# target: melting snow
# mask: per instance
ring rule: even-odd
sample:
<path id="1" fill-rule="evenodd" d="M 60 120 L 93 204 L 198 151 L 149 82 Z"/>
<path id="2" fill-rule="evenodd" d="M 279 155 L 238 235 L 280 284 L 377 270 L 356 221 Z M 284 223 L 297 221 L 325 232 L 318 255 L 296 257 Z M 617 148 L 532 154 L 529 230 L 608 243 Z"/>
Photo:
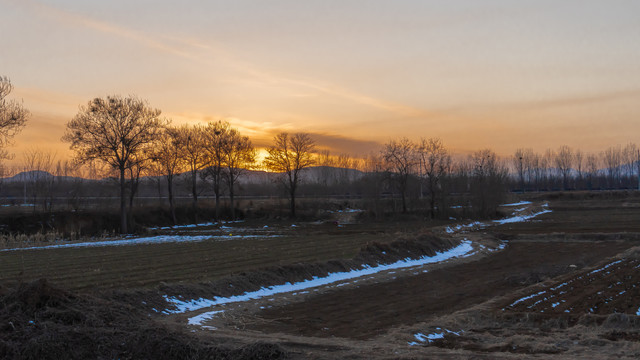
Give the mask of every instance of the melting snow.
<path id="1" fill-rule="evenodd" d="M 521 201 L 521 202 L 506 204 L 499 205 L 505 207 L 519 206 L 524 205 L 528 205 L 532 203 L 529 201 Z"/>
<path id="2" fill-rule="evenodd" d="M 202 323 L 207 320 L 211 319 L 215 314 L 223 312 L 223 311 L 219 310 L 221 311 L 214 311 L 206 312 L 188 319 L 188 323 L 189 325 L 202 326 Z"/>
<path id="3" fill-rule="evenodd" d="M 151 230 L 171 230 L 192 228 L 197 227 L 201 227 L 212 226 L 225 223 L 240 223 L 245 221 L 243 220 L 237 220 L 235 221 L 210 222 L 196 224 L 178 225 L 174 226 L 152 227 L 148 228 Z"/>
<path id="4" fill-rule="evenodd" d="M 527 300 L 541 295 L 547 292 L 544 290 L 534 294 L 518 299 L 508 306 L 511 307 L 519 303 Z"/>
<path id="5" fill-rule="evenodd" d="M 599 272 L 608 268 L 623 261 L 624 260 L 618 260 L 604 266 L 604 267 L 594 270 L 588 273 L 588 275 L 590 275 Z"/>
<path id="6" fill-rule="evenodd" d="M 48 249 L 67 248 L 92 247 L 119 246 L 125 246 L 145 244 L 171 243 L 182 242 L 198 242 L 211 239 L 217 241 L 223 241 L 236 239 L 265 238 L 278 237 L 281 235 L 226 235 L 222 236 L 202 235 L 191 236 L 181 235 L 160 235 L 158 236 L 113 240 L 60 244 L 18 248 L 0 249 L 0 252 L 9 251 L 34 250 Z"/>
<path id="7" fill-rule="evenodd" d="M 530 214 L 528 215 L 519 215 L 499 220 L 494 220 L 493 222 L 500 225 L 511 223 L 523 222 L 531 219 L 539 215 L 552 212 L 551 210 L 546 209 L 539 212 Z"/>
<path id="8" fill-rule="evenodd" d="M 312 279 L 299 282 L 265 287 L 258 290 L 231 297 L 221 297 L 213 299 L 199 299 L 188 301 L 184 301 L 180 300 L 175 297 L 163 296 L 166 300 L 175 306 L 176 310 L 166 310 L 162 312 L 166 314 L 175 313 L 182 313 L 219 305 L 257 299 L 282 293 L 298 291 L 356 278 L 363 276 L 370 275 L 383 271 L 417 266 L 444 261 L 452 258 L 469 256 L 475 253 L 470 241 L 463 241 L 460 245 L 445 252 L 439 253 L 432 257 L 425 256 L 414 260 L 401 260 L 391 264 L 372 266 L 366 266 L 361 269 L 354 270 L 347 272 L 330 273 L 327 277 L 315 277 Z"/>
<path id="9" fill-rule="evenodd" d="M 425 343 L 428 344 L 438 339 L 443 339 L 446 334 L 451 334 L 459 336 L 462 331 L 456 332 L 446 329 L 436 328 L 436 330 L 444 330 L 440 332 L 436 332 L 428 334 L 418 333 L 414 334 L 414 338 L 419 342 L 409 342 L 408 344 L 411 346 L 421 345 Z"/>

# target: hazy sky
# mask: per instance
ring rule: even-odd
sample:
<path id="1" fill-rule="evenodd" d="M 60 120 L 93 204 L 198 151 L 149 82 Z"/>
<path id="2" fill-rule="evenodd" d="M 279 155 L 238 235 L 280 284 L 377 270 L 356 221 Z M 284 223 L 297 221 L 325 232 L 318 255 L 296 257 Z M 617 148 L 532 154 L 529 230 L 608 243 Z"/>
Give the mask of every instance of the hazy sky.
<path id="1" fill-rule="evenodd" d="M 489 147 L 506 156 L 519 147 L 531 147 L 538 151 L 564 144 L 595 152 L 610 145 L 640 142 L 640 0 L 590 0 L 536 1 L 490 0 L 480 1 L 382 0 L 178 1 L 156 0 L 102 1 L 60 0 L 54 1 L 0 0 L 0 74 L 10 77 L 15 88 L 12 98 L 22 98 L 33 116 L 12 150 L 18 157 L 26 149 L 36 147 L 55 150 L 64 155 L 69 145 L 59 142 L 67 123 L 89 99 L 114 94 L 140 96 L 177 123 L 226 119 L 261 146 L 268 143 L 276 131 L 304 131 L 316 134 L 319 145 L 330 147 L 337 153 L 366 154 L 391 138 L 441 137 L 449 148 L 461 152 Z"/>

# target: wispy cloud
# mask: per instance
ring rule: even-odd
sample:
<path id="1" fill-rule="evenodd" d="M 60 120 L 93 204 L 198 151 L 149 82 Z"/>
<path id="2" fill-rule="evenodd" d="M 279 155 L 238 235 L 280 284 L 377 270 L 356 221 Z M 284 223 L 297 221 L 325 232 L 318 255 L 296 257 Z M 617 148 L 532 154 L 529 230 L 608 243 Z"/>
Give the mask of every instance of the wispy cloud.
<path id="1" fill-rule="evenodd" d="M 585 95 L 579 95 L 548 100 L 534 101 L 528 103 L 518 104 L 514 106 L 517 106 L 535 108 L 558 107 L 563 106 L 572 106 L 589 104 L 612 101 L 628 98 L 640 96 L 640 89 L 632 89 L 628 90 L 624 90 Z"/>
<path id="2" fill-rule="evenodd" d="M 305 88 L 391 113 L 404 117 L 415 118 L 429 118 L 435 115 L 431 112 L 402 104 L 377 98 L 330 83 L 309 78 L 304 79 L 286 76 L 262 69 L 252 63 L 239 59 L 221 46 L 212 46 L 196 39 L 152 35 L 120 25 L 101 20 L 85 15 L 71 12 L 57 8 L 32 0 L 13 1 L 27 7 L 40 16 L 51 18 L 66 25 L 71 24 L 136 42 L 140 45 L 166 53 L 208 65 L 212 65 L 216 62 L 222 62 L 226 65 L 268 84 L 279 84 Z"/>

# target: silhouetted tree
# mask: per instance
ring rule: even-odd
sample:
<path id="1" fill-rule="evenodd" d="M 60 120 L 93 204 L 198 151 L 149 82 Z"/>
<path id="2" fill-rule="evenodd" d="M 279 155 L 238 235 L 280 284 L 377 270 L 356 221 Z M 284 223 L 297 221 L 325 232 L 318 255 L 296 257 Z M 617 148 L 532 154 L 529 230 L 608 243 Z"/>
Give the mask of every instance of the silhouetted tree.
<path id="1" fill-rule="evenodd" d="M 219 220 L 220 212 L 221 185 L 223 180 L 223 172 L 225 163 L 224 148 L 226 145 L 229 128 L 229 124 L 225 121 L 209 122 L 205 128 L 204 135 L 205 169 L 205 178 L 211 179 L 215 198 L 215 212 L 216 220 Z"/>
<path id="2" fill-rule="evenodd" d="M 206 165 L 205 139 L 206 131 L 204 127 L 200 125 L 191 126 L 183 125 L 178 130 L 182 138 L 183 147 L 182 149 L 183 157 L 191 176 L 191 184 L 192 204 L 194 216 L 194 222 L 197 223 L 197 204 L 198 198 L 197 183 L 198 171 L 202 170 Z"/>
<path id="3" fill-rule="evenodd" d="M 160 110 L 150 108 L 146 102 L 135 97 L 108 96 L 104 98 L 96 98 L 88 102 L 86 106 L 81 106 L 77 115 L 67 123 L 66 130 L 62 140 L 71 143 L 70 147 L 75 153 L 76 160 L 82 163 L 99 161 L 107 164 L 119 172 L 120 188 L 121 233 L 127 233 L 126 194 L 126 170 L 130 167 L 135 156 L 157 137 L 163 122 L 160 118 Z"/>
<path id="4" fill-rule="evenodd" d="M 13 91 L 13 86 L 8 78 L 4 76 L 0 76 L 0 159 L 9 157 L 8 153 L 4 148 L 11 142 L 12 138 L 24 128 L 29 117 L 30 113 L 21 104 L 14 100 L 9 100 L 5 98 Z"/>
<path id="5" fill-rule="evenodd" d="M 312 138 L 306 133 L 297 133 L 290 136 L 287 132 L 282 132 L 274 137 L 274 145 L 268 148 L 268 156 L 264 159 L 264 164 L 267 169 L 274 172 L 280 172 L 283 176 L 282 182 L 289 194 L 291 217 L 295 218 L 295 201 L 296 191 L 301 179 L 300 176 L 301 171 L 315 163 L 312 154 L 315 148 L 315 144 Z"/>
<path id="6" fill-rule="evenodd" d="M 173 224 L 177 225 L 177 220 L 175 212 L 174 195 L 174 177 L 180 173 L 184 167 L 184 161 L 182 155 L 184 144 L 184 138 L 178 129 L 174 127 L 166 127 L 159 135 L 154 145 L 151 157 L 158 166 L 158 168 L 167 181 L 168 198 Z"/>
<path id="7" fill-rule="evenodd" d="M 243 136 L 235 129 L 228 129 L 223 146 L 224 164 L 225 166 L 224 177 L 227 183 L 229 191 L 231 214 L 232 219 L 235 219 L 235 206 L 234 202 L 235 186 L 237 179 L 245 172 L 248 167 L 252 166 L 255 161 L 256 152 L 250 140 L 247 136 Z"/>
<path id="8" fill-rule="evenodd" d="M 472 207 L 480 217 L 492 217 L 496 214 L 498 206 L 504 201 L 506 187 L 506 180 L 508 172 L 506 168 L 494 152 L 488 148 L 474 152 L 469 159 L 472 173 L 471 178 Z"/>
<path id="9" fill-rule="evenodd" d="M 442 189 L 442 181 L 449 172 L 452 161 L 449 153 L 442 142 L 439 138 L 431 138 L 429 139 L 422 139 L 420 144 L 417 147 L 417 153 L 420 159 L 420 164 L 422 168 L 422 172 L 427 179 L 430 198 L 430 210 L 431 218 L 434 218 L 436 214 L 436 200 Z"/>
<path id="10" fill-rule="evenodd" d="M 406 138 L 402 138 L 399 140 L 393 140 L 385 144 L 382 152 L 382 156 L 387 165 L 391 181 L 396 184 L 397 188 L 400 193 L 402 202 L 402 212 L 406 214 L 407 210 L 406 199 L 409 180 L 410 175 L 413 173 L 417 163 L 416 145 Z"/>
<path id="11" fill-rule="evenodd" d="M 563 187 L 564 190 L 568 190 L 569 186 L 568 181 L 570 176 L 570 172 L 572 168 L 574 160 L 574 155 L 573 151 L 569 146 L 563 145 L 554 153 L 553 158 L 553 162 L 556 167 L 560 173 L 562 177 Z"/>

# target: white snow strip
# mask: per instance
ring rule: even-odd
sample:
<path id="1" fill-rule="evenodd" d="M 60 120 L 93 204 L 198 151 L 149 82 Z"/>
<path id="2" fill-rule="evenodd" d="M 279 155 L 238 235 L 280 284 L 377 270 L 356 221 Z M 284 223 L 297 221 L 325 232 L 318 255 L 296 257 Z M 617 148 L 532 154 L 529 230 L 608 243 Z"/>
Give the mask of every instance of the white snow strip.
<path id="1" fill-rule="evenodd" d="M 418 333 L 414 334 L 414 338 L 419 342 L 409 342 L 408 344 L 411 346 L 421 345 L 425 343 L 429 344 L 435 340 L 440 339 L 444 339 L 445 333 L 454 335 L 459 336 L 462 331 L 456 332 L 446 329 L 436 328 L 436 330 L 444 330 L 441 332 L 437 332 L 428 334 Z"/>
<path id="2" fill-rule="evenodd" d="M 508 207 L 519 206 L 524 205 L 528 205 L 532 203 L 529 201 L 522 201 L 520 202 L 507 204 L 503 204 L 499 206 Z"/>
<path id="3" fill-rule="evenodd" d="M 475 253 L 470 241 L 467 240 L 462 242 L 456 247 L 444 252 L 435 255 L 431 257 L 426 256 L 413 260 L 402 260 L 388 265 L 366 266 L 364 268 L 345 272 L 331 273 L 326 277 L 314 277 L 313 279 L 301 281 L 301 282 L 278 285 L 262 288 L 258 290 L 231 297 L 222 297 L 211 299 L 200 298 L 195 300 L 183 301 L 176 298 L 165 295 L 163 297 L 177 309 L 173 310 L 167 310 L 162 313 L 183 313 L 220 305 L 257 299 L 282 293 L 304 290 L 337 282 L 374 274 L 383 271 L 417 266 L 439 262 L 458 257 L 466 257 Z"/>
<path id="4" fill-rule="evenodd" d="M 68 248 L 95 247 L 118 246 L 125 246 L 145 244 L 174 243 L 185 242 L 198 242 L 210 239 L 217 241 L 224 241 L 237 239 L 264 238 L 278 237 L 281 235 L 227 235 L 223 236 L 201 235 L 194 236 L 176 235 L 159 235 L 159 236 L 125 239 L 75 243 L 62 244 L 39 246 L 19 248 L 0 249 L 0 252 L 14 251 L 51 249 Z"/>
<path id="5" fill-rule="evenodd" d="M 494 220 L 493 222 L 500 225 L 511 223 L 523 222 L 531 219 L 539 215 L 552 212 L 553 211 L 546 209 L 548 210 L 543 210 L 539 212 L 530 214 L 528 215 L 519 215 L 499 220 Z"/>
<path id="6" fill-rule="evenodd" d="M 229 223 L 240 223 L 245 221 L 243 220 L 235 220 L 237 221 L 232 221 L 212 222 L 193 224 L 179 225 L 173 226 L 153 227 L 147 228 L 150 230 L 168 230 L 175 229 L 173 230 L 199 227 L 212 226 L 220 224 Z"/>
<path id="7" fill-rule="evenodd" d="M 541 295 L 547 292 L 544 290 L 534 294 L 518 299 L 508 306 L 511 307 L 519 303 L 527 300 Z"/>
<path id="8" fill-rule="evenodd" d="M 198 326 L 202 326 L 202 323 L 207 320 L 211 319 L 215 314 L 223 312 L 224 311 L 209 311 L 211 312 L 206 312 L 188 319 L 188 324 L 191 325 Z"/>
<path id="9" fill-rule="evenodd" d="M 471 223 L 465 224 L 461 224 L 451 227 L 446 227 L 445 231 L 450 234 L 466 229 L 474 228 L 475 227 L 482 228 L 487 225 L 481 222 L 477 221 Z"/>
<path id="10" fill-rule="evenodd" d="M 569 284 L 567 283 L 574 281 L 572 280 L 568 282 L 565 282 L 555 287 L 553 287 L 550 289 L 554 291 L 561 288 L 567 285 Z"/>
<path id="11" fill-rule="evenodd" d="M 594 270 L 588 273 L 588 275 L 590 275 L 599 272 L 608 268 L 623 261 L 624 260 L 618 260 L 604 266 L 604 267 Z"/>

